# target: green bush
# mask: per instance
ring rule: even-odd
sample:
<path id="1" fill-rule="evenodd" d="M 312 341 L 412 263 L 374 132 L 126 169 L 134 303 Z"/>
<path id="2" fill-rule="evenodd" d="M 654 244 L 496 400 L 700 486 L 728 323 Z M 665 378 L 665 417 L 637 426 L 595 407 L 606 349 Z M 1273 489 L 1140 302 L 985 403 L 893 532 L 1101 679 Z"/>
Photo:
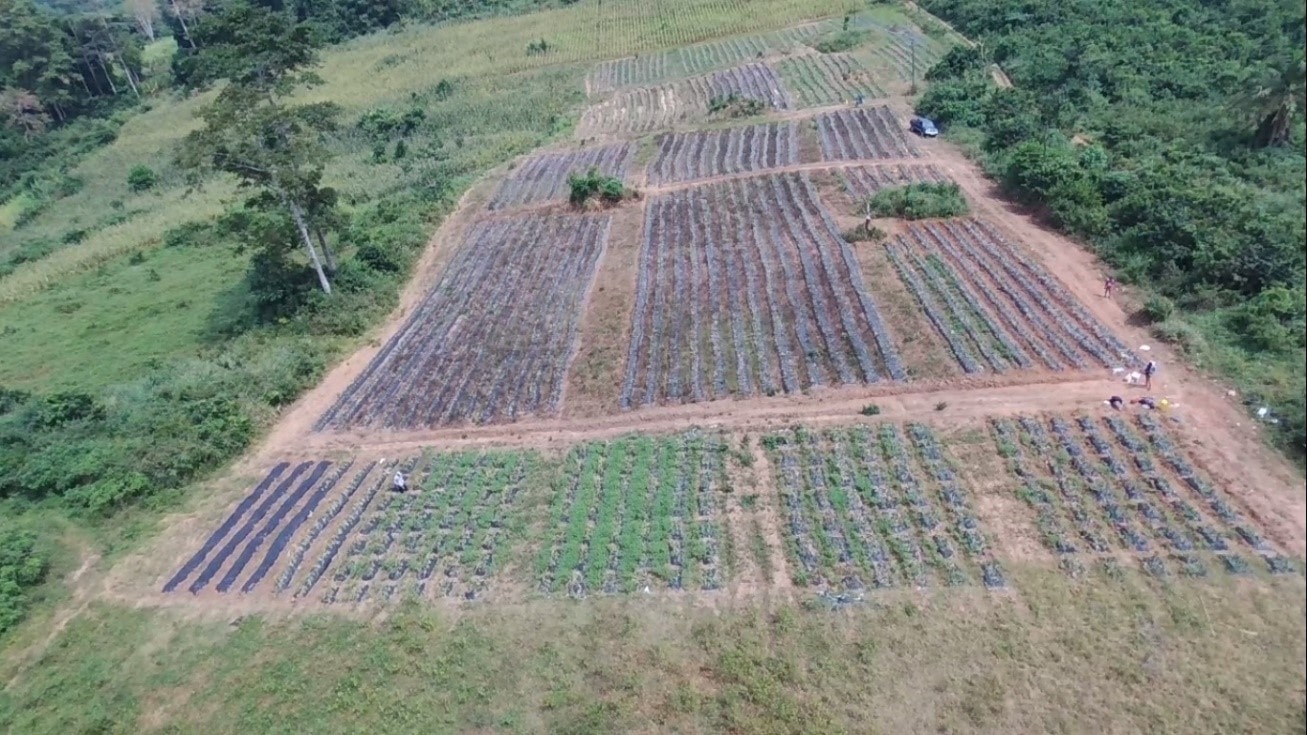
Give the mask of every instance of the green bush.
<path id="1" fill-rule="evenodd" d="M 1165 296 L 1160 294 L 1153 294 L 1148 297 L 1142 309 L 1143 313 L 1150 322 L 1155 323 L 1165 322 L 1173 317 L 1175 310 L 1175 305 L 1173 301 Z"/>
<path id="2" fill-rule="evenodd" d="M 867 31 L 849 30 L 845 29 L 813 44 L 813 48 L 822 53 L 832 53 L 845 52 L 855 48 L 866 42 L 870 35 Z"/>
<path id="3" fill-rule="evenodd" d="M 860 414 L 866 416 L 875 416 L 881 413 L 880 407 L 876 404 L 867 404 L 860 410 Z"/>
<path id="4" fill-rule="evenodd" d="M 41 582 L 46 574 L 48 563 L 45 557 L 36 550 L 36 536 L 29 532 L 0 526 L 0 634 L 4 633 L 21 619 L 27 607 L 26 590 Z"/>
<path id="5" fill-rule="evenodd" d="M 710 100 L 709 107 L 710 116 L 728 119 L 760 115 L 766 110 L 766 106 L 762 101 L 733 93 L 722 97 L 715 97 Z"/>
<path id="6" fill-rule="evenodd" d="M 969 212 L 969 207 L 958 185 L 950 182 L 938 183 L 918 182 L 906 186 L 883 189 L 877 192 L 869 201 L 871 211 L 879 217 L 896 217 L 910 220 L 961 216 Z"/>
<path id="7" fill-rule="evenodd" d="M 127 178 L 127 182 L 130 189 L 134 192 L 142 192 L 151 189 L 156 185 L 158 180 L 155 172 L 149 167 L 142 165 L 136 165 L 129 172 Z"/>
<path id="8" fill-rule="evenodd" d="M 887 236 L 885 232 L 874 225 L 869 228 L 864 223 L 858 225 L 843 232 L 842 235 L 846 242 L 852 243 L 863 242 L 882 242 Z"/>
<path id="9" fill-rule="evenodd" d="M 1177 346 L 1186 356 L 1196 360 L 1201 357 L 1206 347 L 1205 341 L 1201 333 L 1190 325 L 1182 321 L 1176 320 L 1168 320 L 1153 324 L 1150 328 L 1150 333 L 1157 339 L 1165 343 Z"/>
<path id="10" fill-rule="evenodd" d="M 596 199 L 606 205 L 614 205 L 633 195 L 632 191 L 628 190 L 620 179 L 602 174 L 596 168 L 592 168 L 585 174 L 569 174 L 568 181 L 570 189 L 569 202 L 575 206 L 582 206 L 591 199 Z"/>

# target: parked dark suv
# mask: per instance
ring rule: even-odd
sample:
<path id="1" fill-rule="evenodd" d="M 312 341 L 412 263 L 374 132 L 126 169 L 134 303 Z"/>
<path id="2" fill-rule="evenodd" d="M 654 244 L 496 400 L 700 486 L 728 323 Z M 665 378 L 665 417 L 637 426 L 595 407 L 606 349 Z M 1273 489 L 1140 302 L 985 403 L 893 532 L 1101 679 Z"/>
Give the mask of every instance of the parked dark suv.
<path id="1" fill-rule="evenodd" d="M 924 137 L 936 137 L 938 134 L 938 130 L 932 121 L 926 118 L 914 117 L 910 120 L 910 131 Z"/>

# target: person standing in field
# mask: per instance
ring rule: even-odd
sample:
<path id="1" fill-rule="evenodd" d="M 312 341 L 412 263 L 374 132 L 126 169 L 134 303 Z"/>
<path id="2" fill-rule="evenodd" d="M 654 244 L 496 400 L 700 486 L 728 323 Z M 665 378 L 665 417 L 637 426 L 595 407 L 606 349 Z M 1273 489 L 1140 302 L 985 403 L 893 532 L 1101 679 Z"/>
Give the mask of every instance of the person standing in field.
<path id="1" fill-rule="evenodd" d="M 1151 390 L 1153 377 L 1157 371 L 1157 363 L 1151 359 L 1145 366 L 1143 372 L 1145 381 L 1144 386 L 1146 390 Z"/>
<path id="2" fill-rule="evenodd" d="M 394 476 L 392 491 L 401 493 L 406 492 L 407 488 L 406 479 L 402 471 L 397 470 Z"/>
<path id="3" fill-rule="evenodd" d="M 1111 299 L 1116 286 L 1116 282 L 1114 278 L 1108 275 L 1104 282 L 1104 298 Z"/>

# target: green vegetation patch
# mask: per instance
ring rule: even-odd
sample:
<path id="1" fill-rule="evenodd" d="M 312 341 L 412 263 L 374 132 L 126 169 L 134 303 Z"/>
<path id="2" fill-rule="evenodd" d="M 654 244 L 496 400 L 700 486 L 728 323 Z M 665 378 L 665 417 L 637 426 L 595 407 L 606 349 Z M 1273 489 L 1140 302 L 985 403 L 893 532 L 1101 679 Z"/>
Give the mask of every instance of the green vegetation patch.
<path id="1" fill-rule="evenodd" d="M 868 204 L 871 212 L 879 217 L 894 217 L 911 220 L 964 216 L 969 213 L 969 206 L 959 186 L 952 182 L 916 182 L 902 186 L 882 189 L 870 197 Z"/>

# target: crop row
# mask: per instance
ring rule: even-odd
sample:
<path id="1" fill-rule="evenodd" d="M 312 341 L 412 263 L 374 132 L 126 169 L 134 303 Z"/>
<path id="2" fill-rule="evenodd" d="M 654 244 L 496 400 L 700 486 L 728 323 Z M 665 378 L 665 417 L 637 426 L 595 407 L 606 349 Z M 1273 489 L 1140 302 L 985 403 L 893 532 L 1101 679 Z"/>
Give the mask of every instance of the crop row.
<path id="1" fill-rule="evenodd" d="M 781 497 L 786 549 L 792 561 L 795 584 L 860 589 L 870 584 L 875 587 L 928 586 L 933 578 L 955 585 L 978 578 L 988 587 L 1004 586 L 1005 578 L 988 545 L 967 495 L 941 445 L 925 425 L 909 425 L 906 439 L 898 427 L 886 423 L 876 428 L 862 427 L 816 433 L 799 428 L 762 437 Z"/>
<path id="2" fill-rule="evenodd" d="M 367 367 L 314 426 L 317 431 L 361 426 L 403 428 L 513 420 L 524 415 L 550 415 L 559 409 L 566 366 L 576 346 L 581 310 L 608 236 L 610 218 L 605 215 L 570 215 L 546 217 L 520 217 L 476 224 L 439 281 Z"/>
<path id="3" fill-rule="evenodd" d="M 629 144 L 617 144 L 532 156 L 521 163 L 500 184 L 487 206 L 491 210 L 499 210 L 547 201 L 561 201 L 568 196 L 568 178 L 570 174 L 584 174 L 593 168 L 602 174 L 624 180 L 635 147 Z"/>
<path id="4" fill-rule="evenodd" d="M 859 95 L 869 98 L 882 97 L 886 94 L 875 82 L 870 71 L 851 55 L 842 53 L 826 54 L 807 54 L 789 57 L 776 62 L 776 69 L 794 93 L 800 107 L 815 107 L 849 102 Z"/>
<path id="5" fill-rule="evenodd" d="M 1193 575 L 1204 567 L 1199 554 L 1226 555 L 1240 547 L 1266 555 L 1273 572 L 1281 562 L 1267 543 L 1206 478 L 1197 473 L 1152 416 L 1140 417 L 1147 434 L 1142 438 L 1122 415 L 1102 417 L 1078 416 L 1074 421 L 1058 417 L 1043 420 L 1031 417 L 991 422 L 998 448 L 1017 484 L 1016 494 L 1035 511 L 1037 527 L 1044 546 L 1060 555 L 1103 554 L 1125 551 L 1145 556 L 1145 569 L 1156 572 L 1165 566 L 1159 554 L 1182 558 Z M 1238 572 L 1239 561 L 1221 560 L 1221 565 Z M 1168 469 L 1183 477 L 1184 486 L 1174 483 Z"/>
<path id="6" fill-rule="evenodd" d="M 689 120 L 699 120 L 707 117 L 711 101 L 732 96 L 756 100 L 770 107 L 787 109 L 792 106 L 791 97 L 773 68 L 763 63 L 751 63 L 710 74 L 658 85 L 620 91 L 609 99 L 589 107 L 584 111 L 578 124 L 578 133 L 583 137 L 605 134 L 631 133 L 638 134 L 655 132 Z"/>
<path id="7" fill-rule="evenodd" d="M 879 165 L 852 166 L 838 170 L 838 174 L 842 181 L 845 189 L 856 202 L 863 203 L 881 189 L 898 187 L 921 182 L 939 183 L 949 180 L 932 164 L 881 164 Z"/>
<path id="8" fill-rule="evenodd" d="M 721 130 L 660 135 L 657 140 L 658 151 L 648 170 L 648 180 L 651 186 L 723 175 L 762 171 L 798 163 L 797 131 L 793 122 L 762 124 Z"/>
<path id="9" fill-rule="evenodd" d="M 656 403 L 664 399 L 698 401 L 730 394 L 797 392 L 819 385 L 857 383 L 906 377 L 888 332 L 862 280 L 858 264 L 805 175 L 786 175 L 740 179 L 654 197 L 648 205 L 637 279 L 637 293 L 621 405 L 626 408 Z"/>
<path id="10" fill-rule="evenodd" d="M 890 258 L 965 372 L 1001 371 L 1010 367 L 1087 368 L 1092 360 L 1103 366 L 1118 366 L 1129 359 L 1130 352 L 1099 322 L 1091 316 L 1042 268 L 1010 246 L 990 226 L 972 219 L 911 224 L 906 232 L 887 247 Z"/>
<path id="11" fill-rule="evenodd" d="M 879 62 L 877 66 L 893 71 L 901 81 L 911 81 L 915 66 L 915 79 L 920 82 L 927 70 L 940 59 L 940 46 L 915 27 L 895 24 L 886 24 L 870 16 L 857 15 L 852 20 L 852 29 L 873 31 L 874 37 L 870 50 Z"/>
<path id="12" fill-rule="evenodd" d="M 601 94 L 625 87 L 642 86 L 669 81 L 739 64 L 773 53 L 792 49 L 821 31 L 820 24 L 809 24 L 771 33 L 728 38 L 676 49 L 603 62 L 597 65 L 589 74 L 587 83 L 590 94 Z"/>
<path id="13" fill-rule="evenodd" d="M 821 114 L 815 118 L 820 138 L 823 160 L 832 161 L 919 157 L 920 153 L 904 134 L 904 126 L 889 108 L 884 106 L 876 106 L 838 110 Z"/>
<path id="14" fill-rule="evenodd" d="M 474 600 L 485 592 L 507 549 L 510 528 L 518 524 L 515 502 L 535 461 L 531 455 L 508 452 L 454 453 L 431 456 L 424 461 L 425 469 L 416 474 L 407 493 L 387 493 L 351 523 L 342 526 L 331 546 L 343 551 L 338 562 L 321 566 L 333 585 L 323 593 L 323 601 L 394 600 L 408 583 L 418 597 L 455 596 Z M 301 592 L 306 595 L 313 585 L 306 586 Z"/>
<path id="15" fill-rule="evenodd" d="M 720 495 L 726 468 L 726 445 L 716 436 L 694 432 L 670 438 L 628 437 L 609 443 L 590 443 L 577 448 L 566 459 L 565 486 L 555 488 L 548 515 L 545 545 L 536 559 L 535 574 L 541 592 L 566 592 L 571 595 L 627 592 L 656 583 L 676 590 L 690 588 L 713 590 L 722 586 L 721 550 L 724 543 Z"/>

